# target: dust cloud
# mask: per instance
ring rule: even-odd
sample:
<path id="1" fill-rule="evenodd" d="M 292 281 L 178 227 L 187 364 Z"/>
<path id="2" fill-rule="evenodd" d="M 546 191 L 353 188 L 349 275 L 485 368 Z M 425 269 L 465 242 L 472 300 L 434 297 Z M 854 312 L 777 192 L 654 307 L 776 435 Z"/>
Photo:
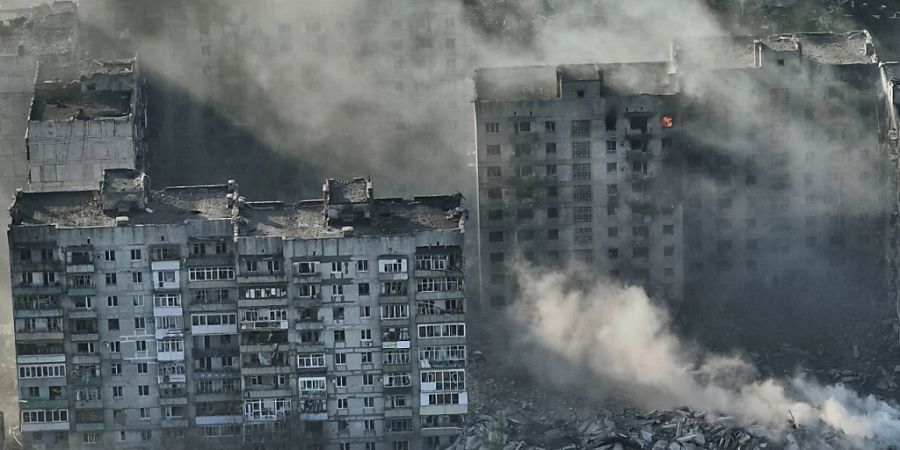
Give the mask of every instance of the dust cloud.
<path id="1" fill-rule="evenodd" d="M 650 300 L 641 288 L 604 281 L 593 281 L 560 273 L 536 274 L 530 269 L 520 269 L 521 294 L 515 316 L 524 329 L 530 330 L 530 338 L 572 361 L 590 368 L 595 375 L 606 382 L 653 394 L 639 400 L 648 408 L 671 408 L 684 406 L 736 417 L 746 425 L 762 425 L 773 439 L 785 439 L 793 426 L 814 431 L 843 433 L 846 449 L 863 449 L 900 442 L 900 408 L 871 396 L 862 396 L 842 385 L 823 385 L 800 375 L 784 380 L 759 377 L 754 366 L 740 356 L 710 353 L 680 338 L 672 329 L 668 312 Z"/>

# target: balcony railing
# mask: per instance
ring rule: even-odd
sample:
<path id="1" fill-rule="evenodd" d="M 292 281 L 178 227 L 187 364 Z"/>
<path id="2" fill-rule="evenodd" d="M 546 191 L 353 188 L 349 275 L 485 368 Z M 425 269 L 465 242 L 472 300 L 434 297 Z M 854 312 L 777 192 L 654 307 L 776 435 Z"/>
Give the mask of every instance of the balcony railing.
<path id="1" fill-rule="evenodd" d="M 160 397 L 168 398 L 175 397 L 182 397 L 187 395 L 187 390 L 183 387 L 161 387 L 159 393 L 160 391 Z"/>
<path id="2" fill-rule="evenodd" d="M 258 321 L 242 321 L 239 328 L 243 331 L 279 330 L 288 330 L 288 320 L 260 320 Z"/>

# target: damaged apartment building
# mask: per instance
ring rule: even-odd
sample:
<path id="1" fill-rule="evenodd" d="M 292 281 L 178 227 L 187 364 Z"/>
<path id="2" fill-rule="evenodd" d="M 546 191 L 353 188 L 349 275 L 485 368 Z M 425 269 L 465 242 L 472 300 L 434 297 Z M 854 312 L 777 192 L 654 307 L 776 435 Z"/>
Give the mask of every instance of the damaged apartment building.
<path id="1" fill-rule="evenodd" d="M 325 181 L 322 199 L 294 203 L 245 201 L 235 184 L 171 187 L 151 192 L 146 175 L 131 169 L 106 170 L 99 190 L 56 192 L 19 192 L 11 209 L 10 239 L 17 366 L 22 434 L 28 448 L 187 448 L 194 445 L 234 448 L 420 449 L 446 446 L 458 436 L 467 410 L 465 297 L 462 252 L 465 215 L 460 195 L 376 199 L 371 180 Z"/>
<path id="2" fill-rule="evenodd" d="M 864 31 L 841 34 L 799 33 L 756 39 L 749 37 L 695 39 L 672 43 L 668 58 L 656 62 L 483 69 L 476 73 L 476 100 L 479 227 L 482 303 L 503 304 L 511 302 L 515 286 L 508 276 L 510 264 L 518 258 L 549 266 L 572 262 L 601 275 L 646 287 L 651 296 L 702 303 L 738 298 L 743 302 L 761 294 L 784 300 L 795 290 L 809 289 L 807 300 L 852 295 L 862 298 L 883 296 L 885 286 L 883 264 L 886 166 L 882 143 L 886 132 L 878 123 L 884 109 L 884 93 L 870 36 Z"/>
<path id="3" fill-rule="evenodd" d="M 662 169 L 671 165 L 678 118 L 677 86 L 665 63 L 582 65 L 479 70 L 476 79 L 477 98 L 476 107 L 478 160 L 479 240 L 483 302 L 499 306 L 510 302 L 516 293 L 510 269 L 518 258 L 540 265 L 562 265 L 571 258 L 584 267 L 594 268 L 603 275 L 631 280 L 671 299 L 680 298 L 682 290 L 682 214 L 677 196 L 677 170 L 667 172 Z"/>
<path id="4" fill-rule="evenodd" d="M 101 178 L 105 169 L 143 169 L 146 150 L 144 132 L 146 125 L 146 109 L 137 58 L 124 60 L 88 60 L 58 63 L 42 62 L 38 67 L 33 100 L 27 124 L 26 146 L 29 167 L 28 188 L 35 191 L 89 190 L 94 188 Z"/>

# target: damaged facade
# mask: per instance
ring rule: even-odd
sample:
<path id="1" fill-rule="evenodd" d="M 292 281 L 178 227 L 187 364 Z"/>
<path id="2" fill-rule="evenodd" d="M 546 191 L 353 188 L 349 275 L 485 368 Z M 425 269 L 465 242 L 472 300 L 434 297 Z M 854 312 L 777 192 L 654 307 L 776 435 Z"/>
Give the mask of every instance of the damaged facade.
<path id="1" fill-rule="evenodd" d="M 41 62 L 38 67 L 33 100 L 29 117 L 26 140 L 29 169 L 29 190 L 38 191 L 91 190 L 102 176 L 105 169 L 143 169 L 146 149 L 144 134 L 146 124 L 146 109 L 141 80 L 136 58 L 127 60 L 90 60 L 60 63 Z"/>
<path id="2" fill-rule="evenodd" d="M 455 440 L 467 412 L 465 295 L 462 252 L 465 215 L 459 195 L 376 199 L 371 180 L 326 181 L 322 199 L 294 203 L 245 201 L 235 184 L 175 187 L 149 192 L 146 176 L 135 170 L 106 170 L 99 191 L 19 192 L 11 209 L 10 244 L 22 432 L 28 448 L 81 448 L 101 444 L 134 448 L 188 447 L 192 445 L 384 449 L 439 448 Z"/>
<path id="3" fill-rule="evenodd" d="M 671 166 L 678 125 L 677 86 L 665 63 L 591 64 L 572 66 L 480 70 L 476 78 L 477 100 L 476 104 L 479 204 L 479 240 L 483 302 L 501 306 L 513 300 L 515 285 L 509 274 L 511 265 L 519 256 L 536 265 L 560 266 L 570 259 L 603 275 L 633 281 L 669 299 L 679 299 L 682 291 L 682 213 L 678 201 L 677 170 L 663 170 Z"/>
<path id="4" fill-rule="evenodd" d="M 483 303 L 508 303 L 511 294 L 505 266 L 516 251 L 538 264 L 577 261 L 600 274 L 644 286 L 658 297 L 702 303 L 736 299 L 741 303 L 788 298 L 791 291 L 807 301 L 845 298 L 849 295 L 867 299 L 883 297 L 885 282 L 882 268 L 885 220 L 881 193 L 887 177 L 881 145 L 884 92 L 871 39 L 866 31 L 843 33 L 799 33 L 756 39 L 748 37 L 701 39 L 672 43 L 669 60 L 659 62 L 479 70 L 476 77 L 476 101 L 479 207 L 479 239 Z M 572 71 L 586 72 L 591 76 L 573 78 Z"/>

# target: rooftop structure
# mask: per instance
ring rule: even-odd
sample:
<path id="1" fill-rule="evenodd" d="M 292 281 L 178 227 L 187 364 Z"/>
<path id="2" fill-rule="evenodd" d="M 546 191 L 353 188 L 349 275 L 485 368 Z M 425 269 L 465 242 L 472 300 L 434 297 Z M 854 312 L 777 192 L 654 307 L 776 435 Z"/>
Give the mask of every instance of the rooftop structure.
<path id="1" fill-rule="evenodd" d="M 744 68 L 761 67 L 761 53 L 771 52 L 778 53 L 796 53 L 809 62 L 826 65 L 875 64 L 877 60 L 871 36 L 865 29 L 843 33 L 814 32 L 777 34 L 764 38 L 756 38 L 752 36 L 737 36 L 679 39 L 672 43 L 672 61 L 681 70 L 706 70 L 724 68 Z"/>
<path id="2" fill-rule="evenodd" d="M 643 62 L 639 63 L 609 63 L 501 68 L 479 68 L 476 73 L 476 94 L 478 102 L 505 101 L 543 100 L 560 99 L 562 83 L 599 82 L 603 90 L 601 95 L 638 95 L 642 94 L 655 95 L 671 95 L 677 93 L 678 87 L 672 76 L 667 62 Z"/>
<path id="3" fill-rule="evenodd" d="M 105 171 L 101 190 L 69 192 L 18 192 L 11 209 L 13 225 L 49 225 L 67 228 L 115 226 L 117 218 L 127 218 L 130 225 L 178 223 L 188 220 L 231 218 L 232 204 L 237 203 L 240 213 L 241 235 L 281 235 L 287 237 L 307 239 L 339 238 L 345 235 L 364 236 L 411 234 L 421 231 L 457 228 L 464 219 L 460 195 L 434 196 L 417 196 L 410 200 L 400 198 L 370 199 L 374 213 L 369 220 L 352 222 L 352 230 L 347 230 L 343 224 L 333 225 L 326 219 L 325 206 L 331 205 L 330 200 L 305 200 L 296 202 L 235 200 L 228 198 L 229 184 L 194 186 L 168 187 L 158 191 L 146 192 L 147 184 L 146 176 L 138 171 L 124 169 Z M 123 200 L 103 201 L 118 194 L 124 196 L 131 208 L 124 210 L 118 206 Z M 334 186 L 339 182 L 329 179 L 324 186 Z M 370 190 L 373 182 L 365 181 Z"/>
<path id="4" fill-rule="evenodd" d="M 95 60 L 66 63 L 44 63 L 39 66 L 35 88 L 35 96 L 29 120 L 34 121 L 57 120 L 88 120 L 96 118 L 123 118 L 132 114 L 132 96 L 136 83 L 135 71 L 136 59 L 126 60 L 100 61 Z"/>
<path id="5" fill-rule="evenodd" d="M 143 140 L 145 107 L 137 59 L 122 60 L 46 61 L 39 64 L 28 125 L 27 141 L 30 170 L 29 188 L 36 191 L 91 190 L 96 187 L 105 169 L 142 169 L 146 144 Z"/>

